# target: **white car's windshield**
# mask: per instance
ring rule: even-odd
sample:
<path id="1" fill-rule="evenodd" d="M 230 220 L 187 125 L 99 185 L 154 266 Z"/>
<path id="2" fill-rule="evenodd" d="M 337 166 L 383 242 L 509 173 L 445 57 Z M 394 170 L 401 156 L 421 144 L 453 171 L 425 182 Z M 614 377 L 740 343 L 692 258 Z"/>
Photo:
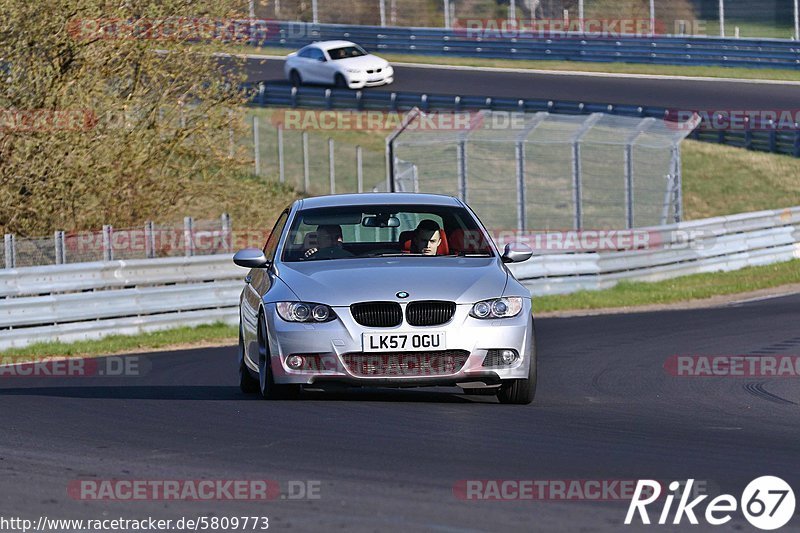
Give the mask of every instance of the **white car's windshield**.
<path id="1" fill-rule="evenodd" d="M 293 220 L 283 252 L 282 260 L 287 262 L 365 257 L 396 256 L 444 256 L 485 257 L 494 255 L 490 246 L 474 219 L 465 208 L 453 206 L 391 205 L 387 206 L 348 206 L 308 209 L 298 212 Z"/>
<path id="2" fill-rule="evenodd" d="M 332 61 L 333 60 L 338 60 L 367 55 L 367 52 L 361 48 L 357 46 L 344 46 L 346 47 L 334 48 L 327 51 Z"/>

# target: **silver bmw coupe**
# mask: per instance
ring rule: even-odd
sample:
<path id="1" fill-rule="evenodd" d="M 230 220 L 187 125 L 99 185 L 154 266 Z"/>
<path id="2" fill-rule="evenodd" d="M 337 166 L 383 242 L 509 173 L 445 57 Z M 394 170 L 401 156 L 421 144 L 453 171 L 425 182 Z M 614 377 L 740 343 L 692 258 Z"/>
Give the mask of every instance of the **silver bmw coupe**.
<path id="1" fill-rule="evenodd" d="M 322 196 L 297 200 L 280 215 L 263 249 L 244 248 L 233 256 L 236 265 L 250 269 L 241 295 L 238 361 L 241 389 L 271 399 L 292 397 L 302 389 L 322 389 L 346 386 L 392 387 L 459 386 L 468 394 L 495 395 L 501 403 L 528 404 L 534 399 L 537 371 L 534 332 L 530 293 L 513 276 L 505 264 L 530 259 L 530 247 L 509 245 L 500 253 L 474 212 L 458 198 L 427 194 L 379 193 Z"/>

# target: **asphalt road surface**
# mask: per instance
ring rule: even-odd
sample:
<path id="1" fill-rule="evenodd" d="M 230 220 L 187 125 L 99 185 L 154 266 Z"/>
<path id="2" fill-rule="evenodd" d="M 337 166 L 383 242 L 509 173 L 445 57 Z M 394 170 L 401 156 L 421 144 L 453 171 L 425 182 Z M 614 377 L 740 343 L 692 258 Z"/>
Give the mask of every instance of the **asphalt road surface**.
<path id="1" fill-rule="evenodd" d="M 738 497 L 750 479 L 775 474 L 800 489 L 800 389 L 797 378 L 675 377 L 663 369 L 670 355 L 800 354 L 800 294 L 713 309 L 537 320 L 540 376 L 537 398 L 531 406 L 505 406 L 488 397 L 464 397 L 453 389 L 359 390 L 348 393 L 306 393 L 300 400 L 267 402 L 241 393 L 236 386 L 235 347 L 201 349 L 137 356 L 141 377 L 0 378 L 3 428 L 0 432 L 1 516 L 95 519 L 125 517 L 269 516 L 271 531 L 341 530 L 482 531 L 621 530 L 628 504 L 618 501 L 464 501 L 452 489 L 462 480 L 633 480 L 643 478 L 702 481 L 710 493 L 726 492 Z M 286 497 L 290 482 L 318 482 L 318 499 L 255 501 L 85 501 L 66 494 L 74 479 L 129 480 L 269 479 L 277 481 Z M 738 511 L 731 522 L 714 530 L 753 530 Z M 684 518 L 682 526 L 628 527 L 624 530 L 691 530 Z M 800 529 L 797 515 L 784 530 Z M 650 513 L 656 521 L 661 506 Z"/>
<path id="2" fill-rule="evenodd" d="M 622 78 L 590 76 L 448 69 L 396 66 L 396 80 L 391 86 L 365 89 L 369 91 L 409 91 L 433 94 L 544 99 L 658 106 L 671 108 L 705 110 L 772 110 L 781 109 L 796 110 L 800 104 L 800 85 L 759 84 L 750 82 Z M 249 59 L 246 66 L 248 79 L 252 81 L 267 81 L 271 83 L 286 83 L 283 71 L 283 60 Z"/>

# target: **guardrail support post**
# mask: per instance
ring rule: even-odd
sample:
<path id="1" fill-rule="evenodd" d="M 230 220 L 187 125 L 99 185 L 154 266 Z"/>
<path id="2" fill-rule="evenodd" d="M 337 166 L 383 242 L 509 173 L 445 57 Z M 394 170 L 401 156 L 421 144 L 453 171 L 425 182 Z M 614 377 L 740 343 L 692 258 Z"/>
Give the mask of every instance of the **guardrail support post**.
<path id="1" fill-rule="evenodd" d="M 253 133 L 254 155 L 254 165 L 255 175 L 258 176 L 260 175 L 260 131 L 258 117 L 254 115 L 253 118 Z"/>
<path id="2" fill-rule="evenodd" d="M 113 226 L 109 225 L 103 225 L 102 230 L 103 243 L 104 261 L 114 261 L 113 240 Z"/>
<path id="3" fill-rule="evenodd" d="M 285 180 L 284 151 L 283 127 L 279 124 L 277 128 L 277 145 L 278 155 L 279 177 L 279 182 L 284 184 Z"/>
<path id="4" fill-rule="evenodd" d="M 360 145 L 356 145 L 356 160 L 357 182 L 357 192 L 362 194 L 363 190 L 363 158 L 362 149 Z"/>
<path id="5" fill-rule="evenodd" d="M 223 246 L 226 252 L 232 252 L 232 238 L 230 216 L 228 213 L 223 213 L 220 218 L 223 241 Z"/>
<path id="6" fill-rule="evenodd" d="M 303 130 L 302 137 L 303 161 L 304 174 L 304 178 L 303 189 L 304 193 L 308 193 L 310 186 L 309 163 L 309 151 L 308 132 Z"/>
<path id="7" fill-rule="evenodd" d="M 55 230 L 54 235 L 55 265 L 61 265 L 66 263 L 65 257 L 64 238 L 64 232 L 59 230 Z"/>
<path id="8" fill-rule="evenodd" d="M 330 194 L 335 194 L 335 163 L 334 140 L 331 138 L 328 139 L 329 165 Z"/>
<path id="9" fill-rule="evenodd" d="M 184 218 L 184 242 L 185 256 L 190 257 L 194 255 L 193 228 L 193 218 L 188 216 Z"/>
<path id="10" fill-rule="evenodd" d="M 144 226 L 145 244 L 145 252 L 146 258 L 155 258 L 156 254 L 155 247 L 155 230 L 153 221 L 147 221 Z"/>
<path id="11" fill-rule="evenodd" d="M 516 163 L 517 185 L 517 229 L 521 232 L 525 230 L 526 218 L 526 188 L 525 177 L 526 171 L 525 148 L 524 141 L 519 140 L 516 144 Z"/>
<path id="12" fill-rule="evenodd" d="M 15 236 L 12 234 L 4 234 L 4 260 L 6 269 L 11 269 L 15 268 L 16 257 L 15 240 Z"/>

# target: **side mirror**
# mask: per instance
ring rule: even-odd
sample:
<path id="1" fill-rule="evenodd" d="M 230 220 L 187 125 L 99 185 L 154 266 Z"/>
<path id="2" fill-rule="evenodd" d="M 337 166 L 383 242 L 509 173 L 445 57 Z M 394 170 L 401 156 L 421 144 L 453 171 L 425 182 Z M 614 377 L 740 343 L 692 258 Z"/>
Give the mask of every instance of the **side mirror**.
<path id="1" fill-rule="evenodd" d="M 505 245 L 504 252 L 501 258 L 504 263 L 517 263 L 526 261 L 532 257 L 533 253 L 532 249 L 528 245 L 517 243 L 509 243 Z"/>
<path id="2" fill-rule="evenodd" d="M 233 258 L 233 262 L 240 267 L 251 268 L 263 268 L 269 265 L 269 263 L 261 249 L 253 248 L 247 248 L 237 252 Z"/>

